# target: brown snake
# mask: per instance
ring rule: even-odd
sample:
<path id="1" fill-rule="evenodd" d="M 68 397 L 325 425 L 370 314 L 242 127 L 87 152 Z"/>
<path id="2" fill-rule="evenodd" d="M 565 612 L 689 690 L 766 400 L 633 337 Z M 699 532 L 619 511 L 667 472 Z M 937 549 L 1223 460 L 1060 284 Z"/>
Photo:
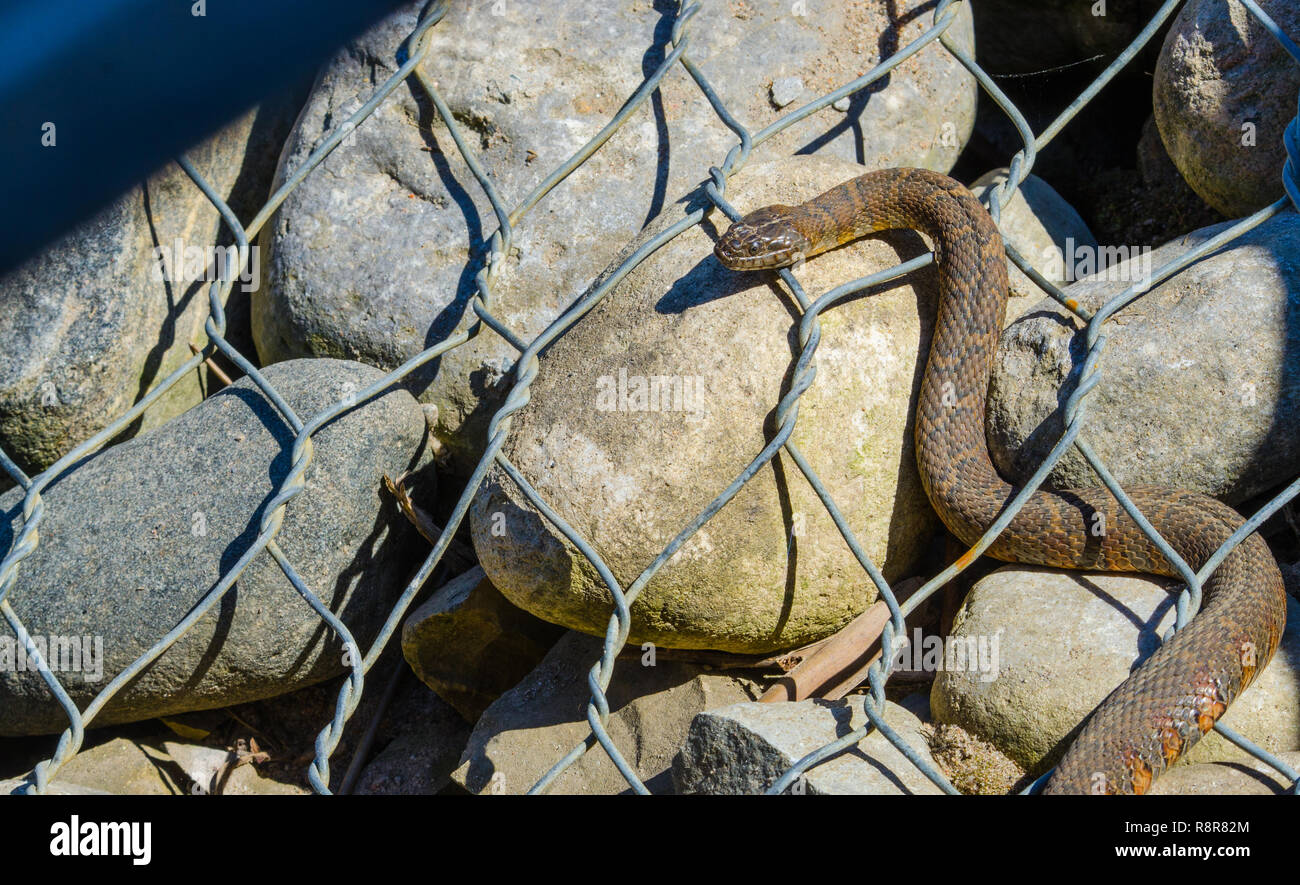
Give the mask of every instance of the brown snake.
<path id="1" fill-rule="evenodd" d="M 991 461 L 985 438 L 985 405 L 993 359 L 1004 322 L 1008 288 L 1006 260 L 999 232 L 986 210 L 964 186 L 945 176 L 921 169 L 891 169 L 862 175 L 798 206 L 766 206 L 733 224 L 715 246 L 716 256 L 733 271 L 783 267 L 876 231 L 914 228 L 934 242 L 940 291 L 938 314 L 917 408 L 915 435 L 919 472 L 930 501 L 947 527 L 966 545 L 974 545 L 1019 490 L 1001 478 Z M 1263 540 L 1253 533 L 1233 550 L 1205 583 L 1200 612 L 1101 703 L 1066 751 L 1044 792 L 1052 793 L 1141 793 L 1204 734 L 1274 655 L 1285 623 L 1285 591 L 1279 570 Z M 1078 569 L 1177 575 L 1172 566 L 1105 488 L 1035 492 L 986 553 L 1003 561 Z M 1195 571 L 1243 521 L 1232 508 L 1203 494 L 1155 487 L 1125 489 L 1152 525 Z"/>

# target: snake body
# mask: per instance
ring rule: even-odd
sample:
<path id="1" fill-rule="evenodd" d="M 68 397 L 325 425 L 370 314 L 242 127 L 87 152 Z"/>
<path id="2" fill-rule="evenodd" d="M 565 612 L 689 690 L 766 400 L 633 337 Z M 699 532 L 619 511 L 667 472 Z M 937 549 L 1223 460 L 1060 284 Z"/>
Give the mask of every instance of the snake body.
<path id="1" fill-rule="evenodd" d="M 935 248 L 940 291 L 938 314 L 916 410 L 915 435 L 919 472 L 928 497 L 943 522 L 965 545 L 974 545 L 1019 490 L 997 474 L 985 440 L 985 405 L 993 359 L 1004 321 L 1007 296 L 1006 259 L 996 224 L 975 197 L 961 184 L 945 176 L 921 169 L 891 169 L 862 175 L 797 206 L 768 206 L 734 223 L 716 244 L 715 254 L 728 269 L 745 270 L 786 266 L 878 230 L 911 229 L 927 234 Z M 1203 735 L 1268 662 L 1278 645 L 1285 621 L 1285 591 L 1279 570 L 1263 540 L 1253 533 L 1234 549 L 1204 583 L 1201 611 L 1100 704 L 1065 752 L 1044 791 L 1058 793 L 1141 793 Z M 986 553 L 1004 561 L 1076 569 L 1177 575 L 1170 563 L 1104 487 L 1035 492 Z M 1193 570 L 1197 570 L 1243 521 L 1231 507 L 1202 494 L 1156 487 L 1126 488 L 1141 512 Z"/>

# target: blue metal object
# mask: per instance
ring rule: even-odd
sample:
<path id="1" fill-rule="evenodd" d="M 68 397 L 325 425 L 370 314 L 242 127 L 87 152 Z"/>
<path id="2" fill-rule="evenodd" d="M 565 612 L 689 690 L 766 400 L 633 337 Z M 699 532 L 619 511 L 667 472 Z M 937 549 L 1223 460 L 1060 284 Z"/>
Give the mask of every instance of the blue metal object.
<path id="1" fill-rule="evenodd" d="M 11 0 L 0 4 L 0 103 L 5 119 L 0 131 L 0 166 L 4 171 L 0 207 L 0 274 L 13 267 L 75 223 L 93 214 L 129 187 L 275 90 L 301 81 L 344 42 L 398 5 L 401 0 L 315 0 L 310 4 L 280 0 Z"/>

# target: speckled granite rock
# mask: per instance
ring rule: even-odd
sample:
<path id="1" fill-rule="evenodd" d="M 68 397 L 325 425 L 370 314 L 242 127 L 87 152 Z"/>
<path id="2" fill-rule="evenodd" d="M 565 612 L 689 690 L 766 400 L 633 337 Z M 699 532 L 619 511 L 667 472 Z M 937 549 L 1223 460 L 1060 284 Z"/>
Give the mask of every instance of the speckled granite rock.
<path id="1" fill-rule="evenodd" d="M 254 539 L 274 483 L 287 475 L 294 433 L 264 395 L 244 379 L 167 424 L 100 453 L 46 489 L 38 547 L 22 562 L 8 600 L 34 637 L 89 637 L 98 642 L 98 673 L 83 660 L 80 671 L 57 673 L 75 702 L 82 708 L 108 681 L 178 623 L 237 561 Z M 427 431 L 418 403 L 404 391 L 392 391 L 332 421 L 313 437 L 314 456 L 303 492 L 289 503 L 277 543 L 306 583 L 365 644 L 382 622 L 414 563 L 413 530 L 382 491 L 382 474 L 396 475 L 420 465 Z M 228 595 L 111 701 L 94 723 L 107 724 L 264 698 L 320 681 L 344 671 L 343 649 L 265 551 L 255 558 Z M 378 370 L 357 363 L 303 359 L 267 368 L 266 377 L 304 420 L 383 376 Z M 0 735 L 62 731 L 67 723 L 37 673 L 13 666 L 0 667 Z M 0 549 L 7 550 L 21 525 L 22 498 L 16 489 L 0 497 Z M 0 655 L 17 644 L 8 624 L 0 628 Z"/>

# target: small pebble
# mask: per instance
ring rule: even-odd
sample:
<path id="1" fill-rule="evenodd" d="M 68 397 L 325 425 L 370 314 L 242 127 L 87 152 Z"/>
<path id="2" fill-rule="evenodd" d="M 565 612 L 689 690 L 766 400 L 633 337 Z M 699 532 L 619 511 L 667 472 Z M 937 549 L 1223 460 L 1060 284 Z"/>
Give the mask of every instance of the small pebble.
<path id="1" fill-rule="evenodd" d="M 782 108 L 794 102 L 803 92 L 804 86 L 801 79 L 797 77 L 783 77 L 773 81 L 771 88 L 771 99 L 778 108 Z"/>
<path id="2" fill-rule="evenodd" d="M 842 112 L 848 112 L 850 105 L 850 98 L 846 96 L 838 99 L 831 105 L 833 109 Z"/>

